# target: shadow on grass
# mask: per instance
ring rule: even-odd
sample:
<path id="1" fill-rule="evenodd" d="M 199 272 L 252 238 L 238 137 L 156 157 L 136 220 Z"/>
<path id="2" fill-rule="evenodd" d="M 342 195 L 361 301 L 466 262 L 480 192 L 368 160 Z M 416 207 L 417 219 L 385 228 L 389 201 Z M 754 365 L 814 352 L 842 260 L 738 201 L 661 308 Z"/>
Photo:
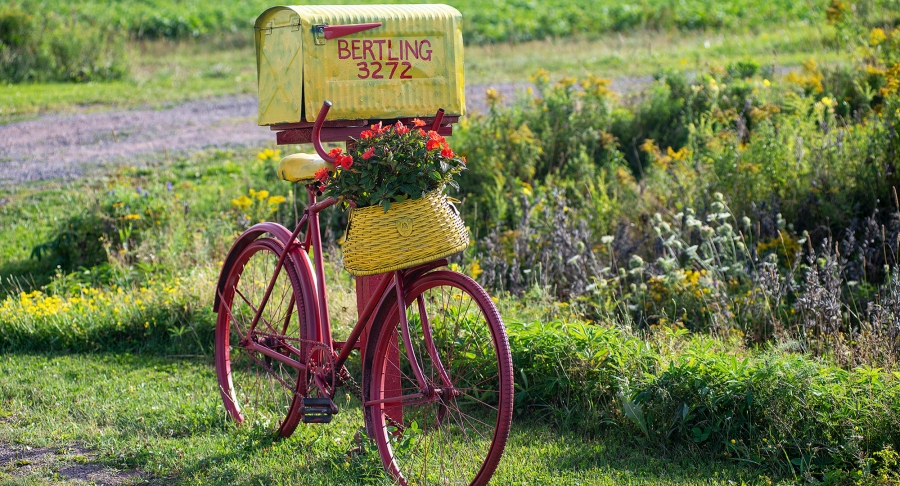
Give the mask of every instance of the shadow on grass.
<path id="1" fill-rule="evenodd" d="M 6 262 L 0 265 L 0 296 L 10 292 L 29 292 L 40 288 L 50 283 L 55 275 L 55 264 L 49 259 L 30 258 L 25 260 L 19 260 Z"/>

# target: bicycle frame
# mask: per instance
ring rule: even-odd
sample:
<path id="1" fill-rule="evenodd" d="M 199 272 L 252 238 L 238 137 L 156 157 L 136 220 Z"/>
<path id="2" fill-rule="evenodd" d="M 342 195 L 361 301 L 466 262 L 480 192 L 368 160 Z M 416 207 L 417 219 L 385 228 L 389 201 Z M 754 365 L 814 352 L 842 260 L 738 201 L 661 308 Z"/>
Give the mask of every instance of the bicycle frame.
<path id="1" fill-rule="evenodd" d="M 392 285 L 398 307 L 402 339 L 420 392 L 396 400 L 432 397 L 443 390 L 428 386 L 420 362 L 415 355 L 406 315 L 405 284 L 435 268 L 447 265 L 447 259 L 442 259 L 407 269 L 392 272 L 391 278 L 382 278 L 371 298 L 359 313 L 359 317 L 347 340 L 337 343 L 333 340 L 324 274 L 319 212 L 338 203 L 333 196 L 317 202 L 318 186 L 314 183 L 306 186 L 308 194 L 308 206 L 293 232 L 287 237 L 287 229 L 275 223 L 261 223 L 250 228 L 238 240 L 229 255 L 235 254 L 237 249 L 264 234 L 270 234 L 285 245 L 257 310 L 241 295 L 254 312 L 245 340 L 240 343 L 247 350 L 259 353 L 301 371 L 310 370 L 299 349 L 280 338 L 279 347 L 298 357 L 294 359 L 251 339 L 259 323 L 277 280 L 289 255 L 295 252 L 313 252 L 314 274 L 307 264 L 299 270 L 308 270 L 301 280 L 301 285 L 307 286 L 314 281 L 314 288 L 303 289 L 306 295 L 312 295 L 316 305 L 313 321 L 307 323 L 307 338 L 323 345 L 331 352 L 335 370 L 340 370 L 359 342 L 360 338 L 381 306 L 388 302 Z M 332 103 L 325 100 L 312 129 L 313 146 L 322 159 L 333 163 L 336 159 L 326 152 L 321 142 L 321 130 Z M 434 362 L 441 364 L 432 340 L 427 319 L 422 322 L 427 352 Z M 218 309 L 224 287 L 224 269 L 229 268 L 229 262 L 225 262 L 213 309 Z M 444 110 L 438 109 L 431 128 L 437 131 L 443 118 Z M 441 365 L 440 377 L 444 387 L 452 389 L 453 385 Z M 326 395 L 330 395 L 320 377 L 314 377 L 315 385 Z M 307 229 L 302 243 L 297 239 L 306 225 Z M 420 299 L 419 308 L 425 308 Z M 341 350 L 335 358 L 335 349 Z M 270 322 L 265 324 L 274 329 Z"/>
<path id="2" fill-rule="evenodd" d="M 357 345 L 364 330 L 371 325 L 372 318 L 386 301 L 390 292 L 389 287 L 393 286 L 401 322 L 402 337 L 410 363 L 417 363 L 413 370 L 416 380 L 420 386 L 420 393 L 390 399 L 400 402 L 440 393 L 440 389 L 429 389 L 412 345 L 408 322 L 406 318 L 405 281 L 415 278 L 431 270 L 447 264 L 446 260 L 439 260 L 405 270 L 393 271 L 391 277 L 381 279 L 371 299 L 362 310 L 356 323 L 346 341 L 338 342 L 333 340 L 327 300 L 327 289 L 325 284 L 324 265 L 318 213 L 338 203 L 333 197 L 317 202 L 317 187 L 308 184 L 308 207 L 289 239 L 277 263 L 262 300 L 250 324 L 248 335 L 253 334 L 262 317 L 274 286 L 288 256 L 295 248 L 308 253 L 312 248 L 315 274 L 302 281 L 303 285 L 315 281 L 313 292 L 317 304 L 316 321 L 307 323 L 307 336 L 331 350 L 335 370 L 341 369 Z M 293 368 L 303 371 L 309 370 L 299 349 L 281 339 L 279 346 L 301 359 L 294 359 L 257 342 L 250 340 L 242 344 L 246 349 L 260 353 Z M 313 381 L 324 394 L 329 393 L 318 379 Z M 432 345 L 427 347 L 428 353 L 436 358 L 437 354 Z M 297 239 L 305 226 L 307 230 L 302 243 Z M 447 376 L 441 376 L 446 386 L 452 386 Z M 341 350 L 338 355 L 334 350 Z"/>

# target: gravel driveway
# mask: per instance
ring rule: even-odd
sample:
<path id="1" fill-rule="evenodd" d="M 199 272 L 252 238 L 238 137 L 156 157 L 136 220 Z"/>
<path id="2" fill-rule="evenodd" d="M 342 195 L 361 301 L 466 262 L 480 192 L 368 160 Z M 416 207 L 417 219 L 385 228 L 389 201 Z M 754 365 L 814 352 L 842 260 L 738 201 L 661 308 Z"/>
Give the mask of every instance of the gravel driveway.
<path id="1" fill-rule="evenodd" d="M 89 174 L 98 168 L 122 164 L 136 166 L 168 160 L 176 155 L 211 147 L 236 147 L 257 146 L 276 140 L 270 129 L 256 125 L 257 101 L 253 94 L 192 101 L 160 109 L 146 108 L 78 113 L 47 114 L 31 120 L 0 125 L 0 186 L 10 186 L 18 183 L 51 179 L 70 179 Z M 530 83 L 496 83 L 488 85 L 467 86 L 467 105 L 470 111 L 483 111 L 485 107 L 485 90 L 490 87 L 497 89 L 507 101 L 513 99 L 517 91 L 529 87 Z M 647 85 L 650 78 L 616 78 L 612 87 L 619 92 L 633 91 Z"/>

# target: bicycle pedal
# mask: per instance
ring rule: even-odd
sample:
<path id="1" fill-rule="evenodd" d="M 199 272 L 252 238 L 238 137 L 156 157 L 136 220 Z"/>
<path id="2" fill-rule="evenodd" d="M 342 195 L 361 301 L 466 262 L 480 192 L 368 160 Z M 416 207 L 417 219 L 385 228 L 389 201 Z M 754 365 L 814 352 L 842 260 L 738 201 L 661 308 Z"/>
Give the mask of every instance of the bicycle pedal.
<path id="1" fill-rule="evenodd" d="M 337 408 L 330 398 L 307 397 L 302 399 L 302 406 L 301 410 L 302 416 L 302 422 L 307 423 L 329 423 L 332 419 L 333 414 L 337 412 Z"/>

